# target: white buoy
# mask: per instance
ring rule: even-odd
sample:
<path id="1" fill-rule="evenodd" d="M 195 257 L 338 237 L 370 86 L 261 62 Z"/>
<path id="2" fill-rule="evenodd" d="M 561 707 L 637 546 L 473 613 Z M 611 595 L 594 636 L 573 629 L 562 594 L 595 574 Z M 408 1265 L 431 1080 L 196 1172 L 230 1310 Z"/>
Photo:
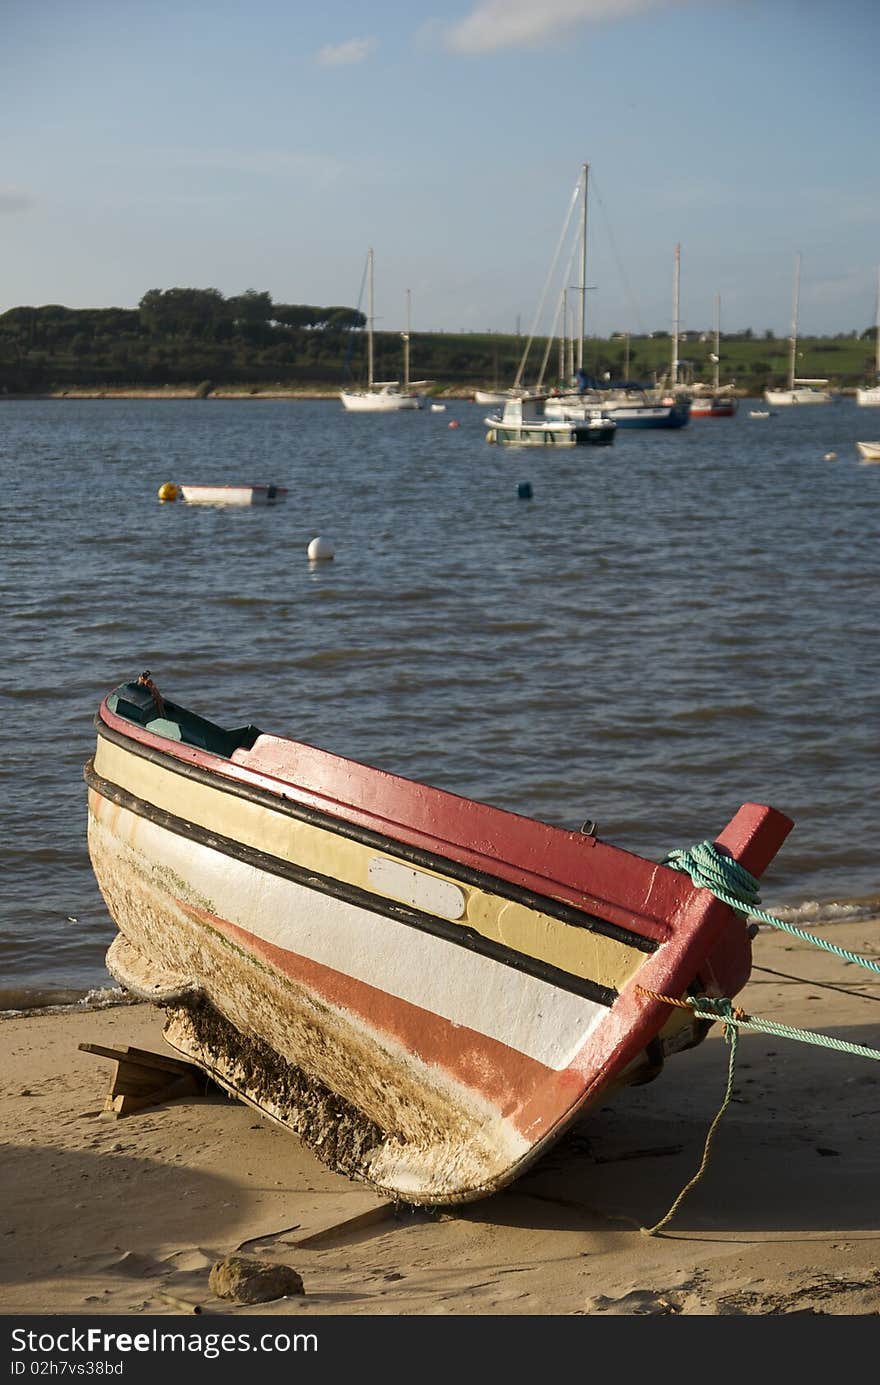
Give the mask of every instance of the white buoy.
<path id="1" fill-rule="evenodd" d="M 316 537 L 308 544 L 308 557 L 310 561 L 325 559 L 332 559 L 335 557 L 333 548 L 329 541 L 321 537 Z"/>
<path id="2" fill-rule="evenodd" d="M 824 460 L 829 461 L 837 459 L 837 455 L 834 451 L 824 454 Z"/>

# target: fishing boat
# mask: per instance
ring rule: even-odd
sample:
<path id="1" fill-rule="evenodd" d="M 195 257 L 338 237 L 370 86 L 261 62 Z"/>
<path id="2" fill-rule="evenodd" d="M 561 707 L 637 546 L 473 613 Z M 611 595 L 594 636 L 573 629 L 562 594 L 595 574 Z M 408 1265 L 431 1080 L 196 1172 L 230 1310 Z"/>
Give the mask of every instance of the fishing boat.
<path id="1" fill-rule="evenodd" d="M 346 410 L 354 412 L 386 412 L 420 410 L 423 406 L 418 390 L 427 388 L 431 381 L 409 381 L 410 342 L 411 334 L 409 324 L 409 292 L 407 292 L 407 330 L 401 334 L 404 351 L 404 378 L 402 387 L 398 380 L 380 381 L 374 380 L 374 252 L 370 247 L 367 260 L 368 298 L 367 333 L 367 386 L 362 389 L 345 389 L 340 392 L 340 398 Z"/>
<path id="2" fill-rule="evenodd" d="M 860 406 L 880 406 L 880 268 L 878 274 L 875 316 L 875 349 L 874 384 L 858 387 L 856 391 L 856 403 Z"/>
<path id="3" fill-rule="evenodd" d="M 274 505 L 286 499 L 287 488 L 271 484 L 227 484 L 219 485 L 199 483 L 182 483 L 173 489 L 179 490 L 181 498 L 189 504 L 224 505 L 235 506 L 264 505 Z"/>
<path id="4" fill-rule="evenodd" d="M 863 461 L 874 462 L 880 462 L 880 441 L 858 441 L 856 444 L 858 450 Z"/>
<path id="5" fill-rule="evenodd" d="M 657 1077 L 666 1059 L 701 1042 L 713 1021 L 673 1002 L 689 995 L 734 997 L 750 976 L 752 936 L 744 918 L 683 872 L 602 841 L 593 822 L 571 831 L 450 793 L 248 725 L 229 729 L 164 697 L 148 672 L 108 693 L 96 712 L 97 746 L 84 771 L 88 789 L 88 847 L 95 876 L 117 929 L 106 964 L 124 990 L 163 1009 L 165 1041 L 227 1090 L 301 1138 L 332 1167 L 401 1201 L 418 1205 L 467 1202 L 502 1188 L 540 1156 L 584 1111 L 604 1102 L 615 1088 Z M 747 802 L 715 838 L 715 849 L 758 878 L 778 851 L 793 823 L 772 807 Z"/>
<path id="6" fill-rule="evenodd" d="M 830 403 L 833 397 L 827 388 L 828 380 L 824 378 L 814 378 L 800 377 L 796 376 L 799 297 L 801 265 L 801 255 L 797 254 L 795 264 L 795 271 L 788 382 L 785 388 L 767 388 L 764 392 L 764 401 L 775 406 L 815 405 Z"/>
<path id="7" fill-rule="evenodd" d="M 508 399 L 501 413 L 488 416 L 484 420 L 488 427 L 487 442 L 525 446 L 545 446 L 610 445 L 614 440 L 617 423 L 599 408 L 586 411 L 580 420 L 550 416 L 545 398 L 533 395 L 528 397 Z"/>

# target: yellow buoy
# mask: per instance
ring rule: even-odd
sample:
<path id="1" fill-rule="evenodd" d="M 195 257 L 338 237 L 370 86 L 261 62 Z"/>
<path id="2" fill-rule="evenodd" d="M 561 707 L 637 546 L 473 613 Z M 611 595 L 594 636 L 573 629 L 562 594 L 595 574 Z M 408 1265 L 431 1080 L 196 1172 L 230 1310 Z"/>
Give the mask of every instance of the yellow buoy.
<path id="1" fill-rule="evenodd" d="M 180 497 L 180 489 L 175 483 L 167 482 L 161 485 L 158 491 L 158 499 L 163 502 L 170 501 L 174 501 Z"/>

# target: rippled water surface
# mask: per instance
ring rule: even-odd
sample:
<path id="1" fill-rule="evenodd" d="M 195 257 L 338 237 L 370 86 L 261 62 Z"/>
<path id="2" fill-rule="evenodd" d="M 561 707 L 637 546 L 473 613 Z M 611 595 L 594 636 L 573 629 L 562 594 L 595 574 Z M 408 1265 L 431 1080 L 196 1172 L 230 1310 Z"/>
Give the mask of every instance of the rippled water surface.
<path id="1" fill-rule="evenodd" d="M 809 909 L 809 901 L 880 901 L 877 830 L 880 658 L 876 616 L 880 466 L 860 463 L 854 440 L 880 435 L 880 413 L 846 401 L 752 420 L 746 400 L 734 419 L 695 419 L 682 432 L 619 432 L 613 446 L 551 452 L 492 447 L 485 440 L 484 408 L 470 403 L 385 417 L 347 415 L 337 401 L 5 401 L 0 406 L 4 735 L 3 739 L 0 939 L 5 985 L 107 985 L 103 957 L 114 931 L 88 865 L 83 764 L 94 749 L 93 715 L 107 690 L 148 668 L 165 695 L 229 726 L 248 723 L 563 826 L 598 820 L 600 837 L 654 859 L 717 833 L 744 800 L 772 803 L 797 823 L 764 881 L 764 906 Z M 163 481 L 270 482 L 289 487 L 287 502 L 274 508 L 209 508 L 157 501 Z M 335 560 L 309 563 L 308 542 L 319 534 L 333 544 Z"/>

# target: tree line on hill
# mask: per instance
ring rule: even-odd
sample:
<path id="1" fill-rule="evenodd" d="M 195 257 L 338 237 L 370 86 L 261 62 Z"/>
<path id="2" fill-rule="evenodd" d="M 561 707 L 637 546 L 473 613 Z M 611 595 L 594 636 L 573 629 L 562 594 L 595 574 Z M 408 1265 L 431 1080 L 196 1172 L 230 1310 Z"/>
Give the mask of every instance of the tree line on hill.
<path id="1" fill-rule="evenodd" d="M 214 289 L 173 288 L 148 290 L 136 308 L 73 309 L 57 305 L 15 307 L 0 315 L 0 394 L 41 393 L 72 388 L 190 386 L 234 386 L 333 389 L 366 376 L 366 318 L 358 308 L 275 303 L 269 293 L 252 290 L 228 298 Z M 437 388 L 512 384 L 522 363 L 523 339 L 514 333 L 413 333 L 410 344 L 412 374 L 437 381 Z M 661 378 L 671 363 L 668 331 L 637 337 L 618 333 L 608 340 L 592 337 L 585 343 L 587 371 L 600 378 L 638 378 L 648 382 Z M 720 379 L 753 394 L 786 379 L 790 344 L 768 332 L 758 341 L 750 330 L 722 337 Z M 873 373 L 876 327 L 860 333 L 801 340 L 797 374 L 829 377 L 837 386 L 857 385 Z M 679 343 L 683 378 L 711 380 L 713 342 L 708 333 Z M 401 378 L 402 344 L 399 332 L 374 332 L 375 378 Z M 565 354 L 544 339 L 533 342 L 534 359 L 522 379 L 534 383 L 543 357 L 549 364 L 543 382 L 551 386 L 565 374 Z"/>

